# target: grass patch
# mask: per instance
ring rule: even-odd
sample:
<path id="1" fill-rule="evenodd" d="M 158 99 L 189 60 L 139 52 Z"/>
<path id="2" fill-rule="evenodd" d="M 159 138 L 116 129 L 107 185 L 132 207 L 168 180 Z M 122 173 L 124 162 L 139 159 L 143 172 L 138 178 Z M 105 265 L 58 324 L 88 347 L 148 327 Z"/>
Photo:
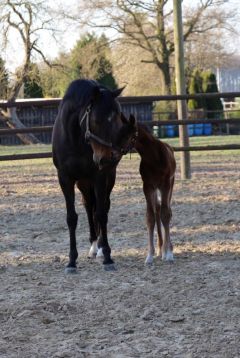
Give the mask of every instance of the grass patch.
<path id="1" fill-rule="evenodd" d="M 195 146 L 200 145 L 198 146 L 209 145 L 215 145 L 234 144 L 240 144 L 240 135 L 226 135 L 224 136 L 207 136 L 193 137 L 189 137 L 190 146 Z M 168 143 L 173 146 L 179 146 L 179 138 L 165 138 L 160 140 Z"/>
<path id="2" fill-rule="evenodd" d="M 23 145 L 7 146 L 1 145 L 0 148 L 0 155 L 5 155 L 24 154 L 41 153 L 50 152 L 51 150 L 51 146 L 49 143 L 48 145 L 44 144 L 37 144 L 35 145 Z"/>
<path id="3" fill-rule="evenodd" d="M 218 150 L 214 151 L 202 151 L 200 152 L 196 151 L 190 152 L 191 160 L 197 163 L 201 162 L 204 163 L 212 161 L 219 162 L 223 157 L 225 161 L 228 157 L 230 162 L 235 156 L 240 156 L 240 150 Z M 53 168 L 52 160 L 50 157 L 45 159 L 33 159 L 29 160 L 7 161 L 0 162 L 0 168 L 14 168 L 18 167 L 20 171 L 24 171 L 28 167 L 30 172 L 37 169 L 40 170 L 45 167 Z M 212 136 L 190 137 L 190 146 L 216 145 L 231 144 L 240 144 L 240 135 L 232 135 L 226 136 Z M 28 153 L 47 152 L 51 152 L 51 145 L 37 144 L 39 145 L 28 145 L 6 146 L 0 146 L 0 155 L 7 155 Z M 179 146 L 179 138 L 165 138 L 160 140 L 168 143 L 173 146 Z M 131 154 L 133 163 L 139 160 L 138 154 Z M 123 157 L 122 164 L 124 165 L 125 160 L 128 161 L 130 157 L 129 153 L 128 155 Z M 180 153 L 176 151 L 175 156 L 178 162 L 180 158 Z"/>

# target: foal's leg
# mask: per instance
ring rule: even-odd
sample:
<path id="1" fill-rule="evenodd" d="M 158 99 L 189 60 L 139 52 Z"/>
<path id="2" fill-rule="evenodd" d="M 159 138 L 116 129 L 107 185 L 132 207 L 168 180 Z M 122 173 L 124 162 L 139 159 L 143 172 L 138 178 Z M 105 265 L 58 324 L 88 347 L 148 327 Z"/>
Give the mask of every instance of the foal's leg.
<path id="1" fill-rule="evenodd" d="M 77 225 L 78 217 L 75 210 L 75 202 L 74 181 L 60 174 L 59 175 L 59 182 L 66 201 L 67 217 L 67 223 L 69 231 L 70 239 L 70 243 L 69 262 L 66 268 L 66 272 L 72 273 L 71 272 L 76 272 L 76 259 L 77 261 L 78 254 L 76 246 L 76 233 L 75 235 Z"/>
<path id="2" fill-rule="evenodd" d="M 96 218 L 99 224 L 100 230 L 100 234 L 98 240 L 98 246 L 100 253 L 102 252 L 104 259 L 103 263 L 106 270 L 114 270 L 115 268 L 113 265 L 114 262 L 111 257 L 111 249 L 108 242 L 107 231 L 108 214 L 110 207 L 110 194 L 115 182 L 116 170 L 113 170 L 111 174 L 100 173 L 95 187 L 96 203 Z"/>
<path id="3" fill-rule="evenodd" d="M 166 180 L 161 189 L 161 195 L 162 199 L 161 204 L 161 219 L 164 229 L 163 241 L 162 250 L 162 259 L 168 261 L 172 261 L 173 259 L 173 246 L 170 239 L 170 226 L 169 228 L 171 217 L 172 217 L 172 213 L 170 205 L 171 201 L 172 193 L 173 188 L 174 178 L 173 178 Z"/>
<path id="4" fill-rule="evenodd" d="M 146 264 L 151 265 L 153 262 L 153 258 L 155 250 L 154 247 L 154 237 L 155 217 L 155 209 L 156 193 L 157 195 L 156 190 L 155 190 L 146 184 L 144 182 L 143 189 L 146 200 L 146 219 L 148 231 L 148 253 L 147 257 L 145 261 Z"/>
<path id="5" fill-rule="evenodd" d="M 156 212 L 155 214 L 156 218 L 157 230 L 158 235 L 157 242 L 157 256 L 161 256 L 162 252 L 163 238 L 162 234 L 161 213 L 161 195 L 159 191 L 156 196 L 155 208 Z"/>

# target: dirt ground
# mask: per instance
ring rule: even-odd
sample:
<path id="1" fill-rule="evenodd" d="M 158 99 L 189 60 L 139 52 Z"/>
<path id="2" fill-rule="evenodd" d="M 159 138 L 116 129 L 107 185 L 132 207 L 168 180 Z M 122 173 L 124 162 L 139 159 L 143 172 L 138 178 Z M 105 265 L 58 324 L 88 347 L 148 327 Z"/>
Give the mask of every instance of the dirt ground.
<path id="1" fill-rule="evenodd" d="M 105 272 L 100 261 L 89 261 L 86 256 L 89 249 L 86 215 L 77 194 L 77 210 L 79 214 L 78 237 L 79 260 L 77 275 L 66 275 L 63 270 L 68 258 L 69 243 L 65 217 L 64 201 L 58 185 L 55 171 L 49 160 L 37 160 L 28 165 L 26 161 L 0 164 L 0 358 L 57 357 L 89 357 L 124 358 L 131 357 L 240 358 L 240 169 L 239 154 L 227 155 L 215 152 L 203 157 L 195 156 L 192 163 L 193 179 L 181 182 L 178 169 L 172 204 L 173 214 L 171 233 L 174 246 L 175 260 L 173 264 L 164 263 L 157 258 L 151 268 L 144 265 L 147 249 L 147 235 L 145 223 L 145 206 L 138 169 L 139 159 L 135 156 L 131 161 L 128 156 L 120 163 L 116 185 L 112 194 L 112 206 L 109 218 L 109 240 L 118 270 L 114 272 Z"/>

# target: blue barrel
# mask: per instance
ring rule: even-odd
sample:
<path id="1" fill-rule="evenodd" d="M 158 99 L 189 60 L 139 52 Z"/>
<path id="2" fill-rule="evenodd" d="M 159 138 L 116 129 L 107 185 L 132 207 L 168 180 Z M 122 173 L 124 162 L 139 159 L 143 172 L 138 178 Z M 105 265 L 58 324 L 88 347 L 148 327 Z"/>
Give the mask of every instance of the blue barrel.
<path id="1" fill-rule="evenodd" d="M 166 133 L 167 137 L 174 137 L 174 133 L 175 135 L 174 130 L 174 125 L 167 125 L 166 128 Z"/>
<path id="2" fill-rule="evenodd" d="M 188 134 L 189 136 L 193 136 L 194 132 L 194 125 L 192 124 L 188 124 L 187 126 L 188 130 Z"/>
<path id="3" fill-rule="evenodd" d="M 206 135 L 212 135 L 212 124 L 210 123 L 204 123 L 203 126 L 203 134 Z"/>
<path id="4" fill-rule="evenodd" d="M 195 136 L 199 136 L 203 135 L 203 124 L 201 123 L 199 124 L 194 124 L 194 134 Z"/>
<path id="5" fill-rule="evenodd" d="M 153 132 L 154 136 L 158 138 L 159 137 L 158 128 L 159 130 L 158 126 L 153 126 Z"/>

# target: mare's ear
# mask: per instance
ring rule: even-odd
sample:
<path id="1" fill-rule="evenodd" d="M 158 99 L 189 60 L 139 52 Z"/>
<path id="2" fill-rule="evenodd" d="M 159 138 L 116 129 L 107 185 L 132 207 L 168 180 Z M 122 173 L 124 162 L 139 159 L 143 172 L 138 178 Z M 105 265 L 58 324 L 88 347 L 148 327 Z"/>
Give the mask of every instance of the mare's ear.
<path id="1" fill-rule="evenodd" d="M 136 120 L 134 116 L 135 115 L 130 114 L 129 118 L 129 122 L 133 127 L 136 126 Z"/>
<path id="2" fill-rule="evenodd" d="M 128 119 L 126 118 L 122 112 L 121 113 L 121 119 L 122 123 L 127 124 L 128 123 Z"/>
<path id="3" fill-rule="evenodd" d="M 123 87 L 112 91 L 112 94 L 114 98 L 118 97 L 122 92 L 124 90 L 125 86 Z"/>

